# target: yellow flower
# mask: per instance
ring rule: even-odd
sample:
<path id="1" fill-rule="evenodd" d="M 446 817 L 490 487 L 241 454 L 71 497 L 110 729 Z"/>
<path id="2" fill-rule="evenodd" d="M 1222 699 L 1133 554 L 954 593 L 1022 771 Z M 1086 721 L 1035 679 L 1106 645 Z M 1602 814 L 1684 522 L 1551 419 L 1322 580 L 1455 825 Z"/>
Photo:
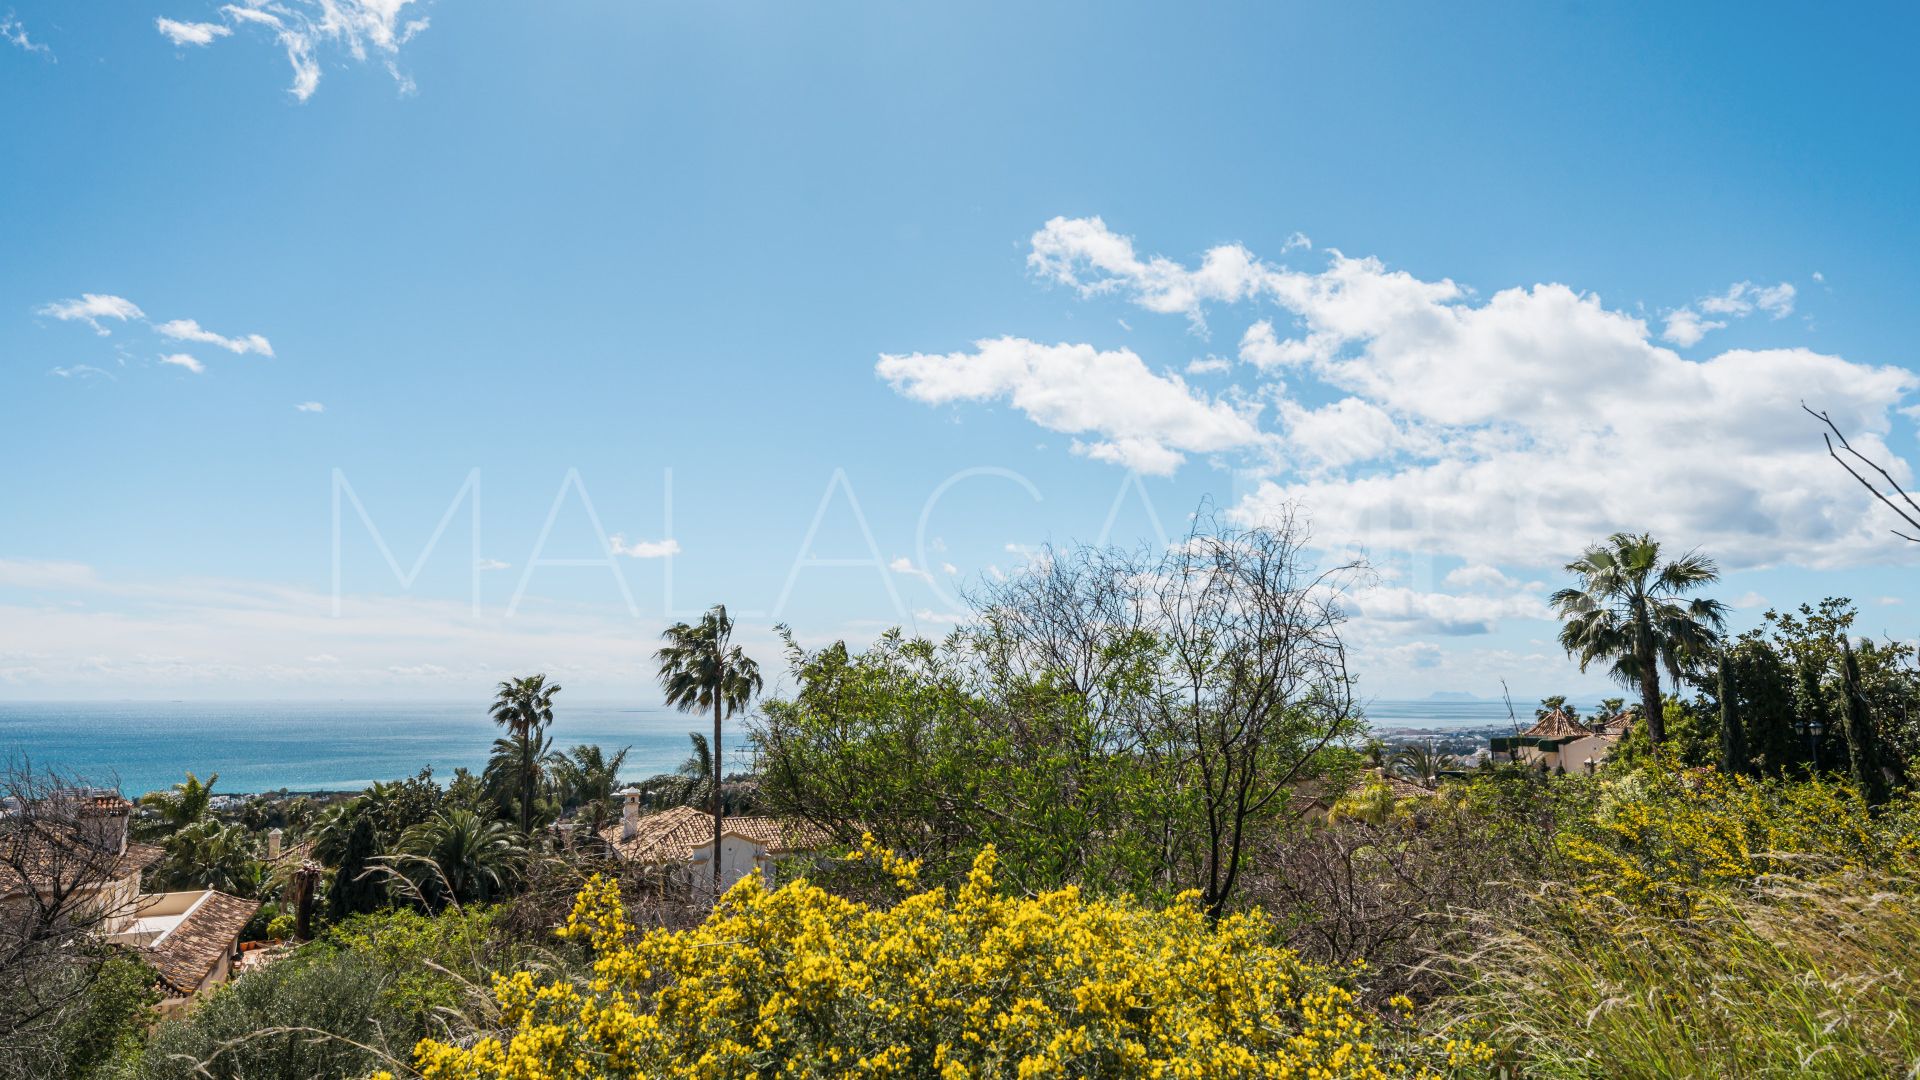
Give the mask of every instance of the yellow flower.
<path id="1" fill-rule="evenodd" d="M 465 1048 L 423 1040 L 414 1062 L 425 1080 L 555 1080 L 559 1078 L 935 1076 L 943 1080 L 992 1076 L 1243 1077 L 1441 1075 L 1484 1062 L 1476 1044 L 1447 1044 L 1415 1038 L 1357 1008 L 1343 972 L 1319 967 L 1275 943 L 1274 927 L 1260 914 L 1237 914 L 1211 925 L 1190 896 L 1164 909 L 1087 898 L 1073 887 L 1025 899 L 1002 896 L 995 882 L 996 854 L 988 848 L 954 896 L 939 888 L 910 895 L 888 909 L 852 903 L 801 880 L 770 892 L 748 876 L 698 928 L 635 934 L 613 882 L 597 877 L 582 888 L 562 936 L 590 941 L 597 957 L 590 986 L 536 980 L 526 971 L 497 976 L 493 988 L 508 1030 Z M 919 868 L 867 839 L 855 857 L 874 860 L 905 886 Z"/>

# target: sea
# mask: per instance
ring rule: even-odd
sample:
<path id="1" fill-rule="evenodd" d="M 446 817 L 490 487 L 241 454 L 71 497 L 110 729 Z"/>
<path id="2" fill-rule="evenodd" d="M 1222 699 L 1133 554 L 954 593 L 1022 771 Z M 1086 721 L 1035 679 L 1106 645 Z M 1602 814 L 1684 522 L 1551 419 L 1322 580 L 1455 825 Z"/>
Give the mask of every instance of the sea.
<path id="1" fill-rule="evenodd" d="M 217 794 L 360 789 L 375 781 L 400 779 L 430 766 L 443 783 L 461 766 L 479 772 L 499 731 L 481 707 L 471 702 L 445 703 L 124 701 L 120 702 L 0 702 L 0 763 L 24 761 L 134 796 L 179 783 L 190 769 L 202 779 L 218 773 Z M 676 769 L 690 754 L 689 732 L 710 732 L 711 720 L 660 706 L 576 701 L 557 705 L 551 732 L 555 749 L 595 743 L 609 753 L 628 748 L 622 779 L 629 782 Z M 1368 701 L 1366 712 L 1375 729 L 1446 730 L 1507 723 L 1507 706 L 1499 700 Z M 724 731 L 727 772 L 752 767 L 744 718 L 735 718 Z M 1532 703 L 1515 703 L 1523 724 L 1532 722 Z"/>

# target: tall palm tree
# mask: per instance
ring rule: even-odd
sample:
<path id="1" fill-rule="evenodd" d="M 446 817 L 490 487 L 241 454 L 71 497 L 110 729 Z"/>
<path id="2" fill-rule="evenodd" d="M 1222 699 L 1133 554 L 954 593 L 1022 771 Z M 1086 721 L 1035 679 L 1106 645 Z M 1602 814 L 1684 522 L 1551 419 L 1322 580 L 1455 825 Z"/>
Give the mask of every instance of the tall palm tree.
<path id="1" fill-rule="evenodd" d="M 713 711 L 711 812 L 714 825 L 712 855 L 715 900 L 719 897 L 721 880 L 720 853 L 722 814 L 719 779 L 722 756 L 722 724 L 724 717 L 747 705 L 763 684 L 756 664 L 739 646 L 729 644 L 733 625 L 723 605 L 714 605 L 696 624 L 678 623 L 662 634 L 667 643 L 655 655 L 667 703 L 685 713 L 709 709 Z"/>
<path id="2" fill-rule="evenodd" d="M 551 724 L 553 718 L 552 699 L 562 688 L 557 684 L 548 685 L 544 673 L 503 681 L 498 685 L 496 699 L 490 711 L 491 718 L 518 739 L 525 758 L 521 763 L 522 796 L 520 802 L 521 831 L 530 834 L 538 766 L 534 753 L 539 742 L 537 735 Z"/>
<path id="3" fill-rule="evenodd" d="M 556 776 L 564 805 L 581 810 L 591 833 L 597 834 L 612 816 L 619 771 L 631 747 L 623 748 L 609 759 L 598 745 L 577 745 L 567 754 L 551 755 L 551 770 Z"/>
<path id="4" fill-rule="evenodd" d="M 1652 742 L 1659 745 L 1665 737 L 1661 700 L 1660 667 L 1678 684 L 1683 665 L 1705 656 L 1717 640 L 1728 608 L 1717 600 L 1682 596 L 1718 580 L 1718 566 L 1709 558 L 1694 551 L 1663 563 L 1660 545 L 1647 534 L 1616 533 L 1565 567 L 1580 584 L 1556 592 L 1549 601 L 1564 621 L 1559 640 L 1584 671 L 1594 660 L 1609 662 L 1611 675 L 1623 685 L 1640 689 L 1642 711 Z"/>
<path id="5" fill-rule="evenodd" d="M 548 809 L 557 809 L 541 795 L 548 789 L 546 763 L 552 760 L 552 738 L 535 729 L 525 734 L 513 734 L 494 740 L 487 764 L 482 772 L 482 784 L 499 817 L 519 819 L 523 833 L 529 834 L 533 824 L 543 820 Z M 529 790 L 533 792 L 532 802 L 526 801 Z"/>

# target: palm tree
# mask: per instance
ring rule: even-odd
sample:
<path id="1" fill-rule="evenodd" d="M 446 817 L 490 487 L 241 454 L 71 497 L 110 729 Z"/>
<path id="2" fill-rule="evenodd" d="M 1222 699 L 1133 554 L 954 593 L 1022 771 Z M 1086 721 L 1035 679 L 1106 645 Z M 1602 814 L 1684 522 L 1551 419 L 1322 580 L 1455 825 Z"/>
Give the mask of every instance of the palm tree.
<path id="1" fill-rule="evenodd" d="M 187 772 L 185 781 L 176 783 L 169 790 L 148 792 L 139 799 L 141 805 L 154 809 L 162 819 L 161 832 L 170 834 L 204 819 L 208 813 L 213 787 L 220 776 L 217 772 L 202 783 L 193 772 Z"/>
<path id="2" fill-rule="evenodd" d="M 236 895 L 248 896 L 259 881 L 259 864 L 255 858 L 251 834 L 242 828 L 207 818 L 179 828 L 165 842 L 166 858 L 159 876 L 168 887 L 214 889 Z"/>
<path id="3" fill-rule="evenodd" d="M 722 755 L 722 724 L 724 717 L 745 706 L 763 685 L 756 663 L 737 645 L 729 645 L 733 624 L 723 605 L 714 605 L 697 624 L 678 623 L 663 633 L 667 644 L 655 654 L 667 703 L 686 713 L 710 708 L 713 712 L 711 811 L 714 825 L 712 855 L 715 900 L 719 898 L 721 878 L 720 855 L 722 819 L 719 778 Z"/>
<path id="4" fill-rule="evenodd" d="M 437 909 L 453 903 L 487 902 L 503 894 L 523 867 L 529 854 L 508 825 L 465 809 L 440 812 L 407 830 L 400 841 L 398 853 L 386 860 L 410 881 L 428 907 Z"/>
<path id="5" fill-rule="evenodd" d="M 611 817 L 619 771 L 631 747 L 624 748 L 608 759 L 598 745 L 578 745 L 565 755 L 556 754 L 551 757 L 551 770 L 556 777 L 564 806 L 581 808 L 586 817 L 590 832 L 597 834 Z"/>
<path id="6" fill-rule="evenodd" d="M 1580 720 L 1578 707 L 1568 705 L 1566 695 L 1555 695 L 1543 699 L 1536 709 L 1536 719 L 1544 719 L 1554 711 L 1562 711 L 1576 721 Z"/>
<path id="7" fill-rule="evenodd" d="M 1408 776 L 1423 786 L 1431 788 L 1437 785 L 1440 774 L 1458 768 L 1460 760 L 1452 754 L 1437 751 L 1430 744 L 1416 743 L 1407 743 L 1396 749 L 1391 759 L 1396 771 Z"/>
<path id="8" fill-rule="evenodd" d="M 697 732 L 690 732 L 691 753 L 673 772 L 654 775 L 641 782 L 640 787 L 651 805 L 663 807 L 710 805 L 713 780 L 713 758 L 707 736 Z"/>
<path id="9" fill-rule="evenodd" d="M 503 681 L 498 685 L 496 699 L 490 711 L 491 718 L 517 738 L 525 757 L 521 764 L 522 791 L 520 805 L 521 831 L 530 834 L 536 781 L 539 773 L 538 760 L 533 755 L 539 741 L 537 737 L 553 720 L 552 699 L 562 689 L 558 684 L 548 685 L 544 673 L 530 676 Z"/>
<path id="10" fill-rule="evenodd" d="M 1616 533 L 1565 568 L 1578 579 L 1578 587 L 1559 590 L 1549 600 L 1565 622 L 1559 638 L 1569 655 L 1578 659 L 1582 672 L 1595 660 L 1610 662 L 1611 675 L 1625 686 L 1640 688 L 1642 710 L 1654 745 L 1665 741 L 1659 671 L 1664 666 L 1675 685 L 1680 681 L 1683 666 L 1706 655 L 1717 640 L 1727 609 L 1720 601 L 1703 598 L 1684 599 L 1682 595 L 1718 580 L 1718 568 L 1711 559 L 1694 551 L 1663 564 L 1659 544 L 1649 534 Z"/>
<path id="11" fill-rule="evenodd" d="M 536 730 L 522 734 L 516 733 L 494 740 L 487 764 L 482 774 L 484 789 L 502 817 L 518 818 L 522 831 L 531 835 L 532 824 L 543 818 L 552 805 L 541 797 L 541 792 L 547 787 L 544 763 L 551 760 L 551 737 Z"/>

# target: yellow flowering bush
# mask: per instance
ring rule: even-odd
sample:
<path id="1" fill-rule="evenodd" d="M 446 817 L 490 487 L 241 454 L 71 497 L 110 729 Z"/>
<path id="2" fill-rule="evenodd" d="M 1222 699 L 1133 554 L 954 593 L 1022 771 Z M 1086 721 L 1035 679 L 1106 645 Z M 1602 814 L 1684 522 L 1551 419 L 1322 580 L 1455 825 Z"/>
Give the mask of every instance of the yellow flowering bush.
<path id="1" fill-rule="evenodd" d="M 1912 879 L 1920 869 L 1920 840 L 1910 826 L 1910 807 L 1896 807 L 1876 816 L 1848 788 L 1816 780 L 1788 782 L 1727 775 L 1713 769 L 1682 770 L 1669 763 L 1640 770 L 1605 787 L 1590 814 L 1577 817 L 1560 837 L 1561 850 L 1584 872 L 1578 877 L 1580 890 L 1590 896 L 1612 896 L 1650 914 L 1690 915 L 1699 896 L 1774 875 L 1814 878 L 1840 871 L 1866 870 L 1892 878 Z"/>
<path id="2" fill-rule="evenodd" d="M 1234 915 L 1210 926 L 1190 895 L 1164 909 L 1088 899 L 1073 887 L 1026 899 L 999 895 L 990 847 L 954 896 L 941 889 L 914 893 L 889 908 L 853 903 L 800 880 L 770 892 L 751 874 L 728 892 L 708 921 L 693 930 L 634 932 L 614 882 L 596 877 L 581 891 L 562 936 L 589 942 L 596 956 L 589 984 L 541 979 L 524 970 L 494 978 L 506 1030 L 463 1046 L 423 1040 L 415 1064 L 426 1080 L 574 1080 L 652 1077 L 1170 1077 L 1367 1077 L 1456 1075 L 1481 1069 L 1491 1052 L 1477 1041 L 1425 1038 L 1412 1031 L 1412 1004 L 1399 1001 L 1388 1017 L 1360 1011 L 1342 973 L 1319 967 L 1274 944 L 1271 924 L 1260 914 Z M 890 875 L 911 886 L 915 865 L 868 850 Z"/>

